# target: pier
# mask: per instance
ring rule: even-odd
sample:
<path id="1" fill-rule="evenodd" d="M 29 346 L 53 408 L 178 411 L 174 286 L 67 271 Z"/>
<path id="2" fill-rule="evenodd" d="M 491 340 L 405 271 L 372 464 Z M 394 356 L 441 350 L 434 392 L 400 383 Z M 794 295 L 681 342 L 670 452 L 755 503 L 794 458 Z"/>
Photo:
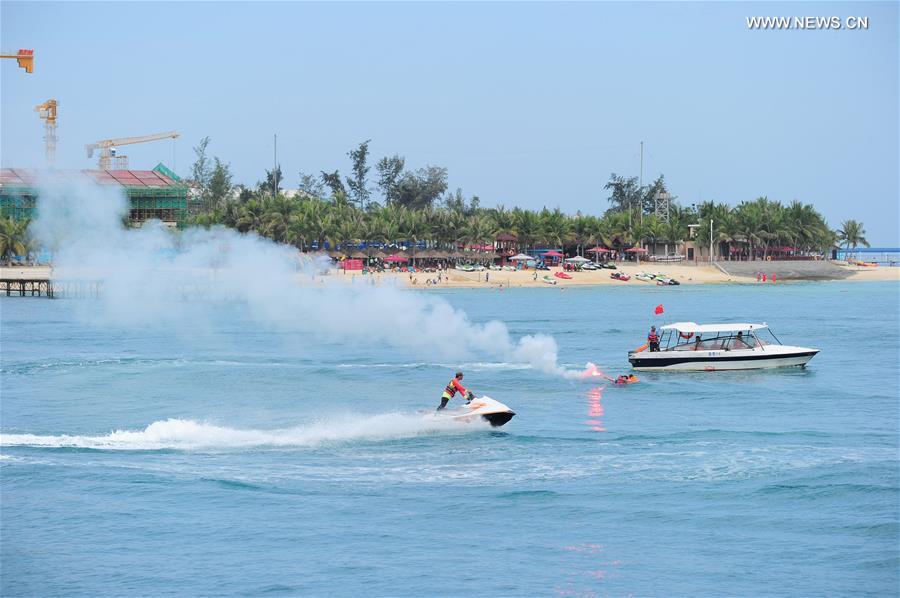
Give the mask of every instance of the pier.
<path id="1" fill-rule="evenodd" d="M 54 298 L 54 288 L 52 282 L 47 279 L 5 279 L 0 279 L 0 293 L 5 293 L 6 297 L 15 295 L 22 296 L 32 296 Z"/>
<path id="2" fill-rule="evenodd" d="M 60 298 L 92 298 L 99 297 L 104 284 L 99 280 L 89 278 L 58 281 L 52 280 L 50 267 L 30 267 L 16 268 L 2 267 L 0 271 L 0 296 L 6 296 Z"/>

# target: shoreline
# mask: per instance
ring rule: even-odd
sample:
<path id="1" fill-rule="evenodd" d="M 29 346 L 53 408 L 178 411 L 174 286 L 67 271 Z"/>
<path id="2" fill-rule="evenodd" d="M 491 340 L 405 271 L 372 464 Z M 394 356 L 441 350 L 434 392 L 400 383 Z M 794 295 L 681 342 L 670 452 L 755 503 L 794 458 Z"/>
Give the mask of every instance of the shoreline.
<path id="1" fill-rule="evenodd" d="M 555 288 L 601 286 L 659 286 L 654 282 L 646 282 L 634 278 L 638 272 L 656 273 L 661 271 L 686 286 L 704 284 L 771 284 L 771 274 L 776 273 L 777 283 L 847 281 L 855 282 L 900 281 L 900 267 L 887 267 L 869 268 L 831 263 L 840 275 L 791 276 L 778 274 L 778 266 L 790 266 L 781 262 L 763 262 L 758 265 L 766 268 L 767 283 L 757 282 L 755 276 L 742 276 L 728 273 L 715 265 L 660 264 L 651 262 L 638 264 L 617 264 L 617 270 L 569 272 L 571 279 L 553 279 L 557 284 L 549 284 L 541 278 L 562 271 L 559 267 L 538 272 L 537 280 L 534 279 L 534 270 L 520 271 L 487 270 L 479 272 L 466 272 L 455 270 L 442 270 L 442 281 L 437 284 L 428 284 L 428 279 L 437 280 L 437 273 L 415 273 L 389 272 L 363 275 L 360 271 L 333 270 L 327 279 L 349 282 L 374 279 L 375 284 L 389 283 L 412 289 L 475 288 L 499 289 L 504 288 Z M 0 279 L 46 281 L 52 279 L 52 268 L 48 266 L 17 266 L 13 267 L 0 267 Z M 610 272 L 621 272 L 631 276 L 631 280 L 624 282 L 610 278 Z M 91 278 L 86 271 L 85 279 Z"/>

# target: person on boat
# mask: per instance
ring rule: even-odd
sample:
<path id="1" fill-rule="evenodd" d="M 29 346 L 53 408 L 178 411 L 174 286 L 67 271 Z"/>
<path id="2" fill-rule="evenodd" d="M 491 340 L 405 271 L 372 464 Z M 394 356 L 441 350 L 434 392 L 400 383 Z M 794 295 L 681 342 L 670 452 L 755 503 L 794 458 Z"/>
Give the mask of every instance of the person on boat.
<path id="1" fill-rule="evenodd" d="M 468 396 L 469 392 L 466 388 L 462 386 L 461 382 L 464 376 L 462 372 L 458 371 L 445 388 L 441 397 L 441 402 L 437 410 L 443 410 L 446 406 L 451 398 L 453 398 L 458 391 L 464 399 Z"/>
<path id="2" fill-rule="evenodd" d="M 660 352 L 659 343 L 659 337 L 656 331 L 655 326 L 651 326 L 651 328 L 647 338 L 648 343 L 650 352 Z"/>

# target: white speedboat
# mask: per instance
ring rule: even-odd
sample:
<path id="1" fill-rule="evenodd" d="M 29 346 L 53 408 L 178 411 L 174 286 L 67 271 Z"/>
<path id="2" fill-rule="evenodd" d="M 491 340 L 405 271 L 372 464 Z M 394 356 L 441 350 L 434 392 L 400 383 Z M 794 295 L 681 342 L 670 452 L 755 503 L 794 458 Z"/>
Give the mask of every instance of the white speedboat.
<path id="1" fill-rule="evenodd" d="M 766 324 L 742 323 L 710 324 L 703 325 L 692 322 L 679 322 L 660 327 L 660 351 L 650 351 L 646 345 L 629 353 L 628 358 L 634 370 L 716 371 L 721 370 L 737 370 L 799 366 L 804 367 L 820 350 L 812 348 L 783 345 Z M 774 342 L 759 335 L 766 331 Z"/>
<path id="2" fill-rule="evenodd" d="M 446 409 L 435 412 L 434 417 L 462 422 L 469 422 L 481 419 L 485 420 L 493 427 L 503 426 L 515 416 L 515 412 L 506 405 L 487 396 L 474 397 L 461 407 L 456 409 Z"/>

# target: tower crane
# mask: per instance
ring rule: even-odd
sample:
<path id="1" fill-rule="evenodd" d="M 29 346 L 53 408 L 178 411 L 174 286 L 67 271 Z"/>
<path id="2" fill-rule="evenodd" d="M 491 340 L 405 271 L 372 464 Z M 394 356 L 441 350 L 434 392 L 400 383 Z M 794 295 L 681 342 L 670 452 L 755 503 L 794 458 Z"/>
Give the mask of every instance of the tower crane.
<path id="1" fill-rule="evenodd" d="M 10 52 L 4 51 L 0 52 L 0 58 L 16 59 L 19 67 L 25 69 L 26 73 L 33 73 L 34 65 L 34 49 L 19 49 L 17 53 L 14 54 Z"/>
<path id="2" fill-rule="evenodd" d="M 151 135 L 102 140 L 86 145 L 87 157 L 92 159 L 94 150 L 100 151 L 98 165 L 101 170 L 109 170 L 114 159 L 116 169 L 127 169 L 128 165 L 128 158 L 124 155 L 117 155 L 116 146 L 148 142 L 170 138 L 173 139 L 179 137 L 179 133 L 175 131 L 155 134 Z"/>
<path id="3" fill-rule="evenodd" d="M 57 100 L 51 98 L 40 105 L 36 106 L 34 110 L 39 113 L 39 117 L 44 121 L 45 133 L 44 137 L 45 147 L 45 156 L 48 167 L 53 168 L 55 161 L 56 144 L 58 139 L 56 134 L 57 120 Z"/>

